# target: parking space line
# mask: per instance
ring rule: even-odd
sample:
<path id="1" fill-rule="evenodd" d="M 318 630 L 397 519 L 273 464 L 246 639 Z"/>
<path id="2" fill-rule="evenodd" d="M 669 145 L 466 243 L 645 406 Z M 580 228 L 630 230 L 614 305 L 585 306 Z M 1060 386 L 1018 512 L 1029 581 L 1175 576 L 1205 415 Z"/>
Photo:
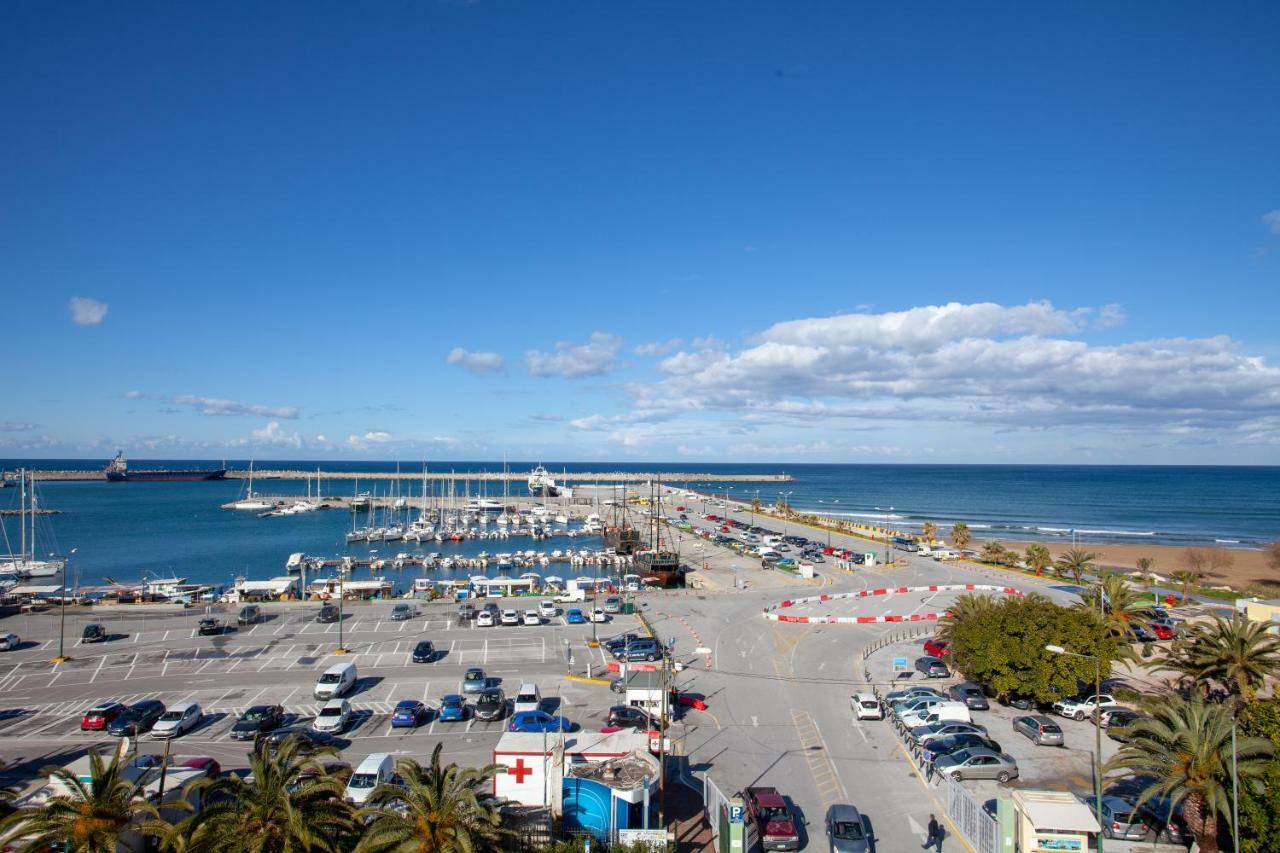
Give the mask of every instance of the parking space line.
<path id="1" fill-rule="evenodd" d="M 133 637 L 133 642 L 136 643 L 139 641 L 141 634 L 139 633 L 135 633 Z"/>
<path id="2" fill-rule="evenodd" d="M 90 683 L 94 682 L 104 665 L 108 656 L 109 655 L 103 655 L 100 659 L 100 661 L 92 676 L 90 678 Z"/>

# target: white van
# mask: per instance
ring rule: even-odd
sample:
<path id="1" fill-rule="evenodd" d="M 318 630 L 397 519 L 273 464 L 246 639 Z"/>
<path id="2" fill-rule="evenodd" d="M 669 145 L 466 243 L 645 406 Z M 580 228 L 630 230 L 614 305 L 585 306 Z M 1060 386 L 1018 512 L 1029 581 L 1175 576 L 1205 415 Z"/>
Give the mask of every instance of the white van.
<path id="1" fill-rule="evenodd" d="M 948 700 L 935 703 L 928 703 L 927 707 L 919 709 L 902 717 L 902 723 L 909 728 L 941 722 L 973 722 L 967 706 L 962 702 Z"/>
<path id="2" fill-rule="evenodd" d="M 354 660 L 335 664 L 328 668 L 319 678 L 315 684 L 313 694 L 316 699 L 327 700 L 339 697 L 350 691 L 354 686 L 357 680 L 357 669 Z"/>
<path id="3" fill-rule="evenodd" d="M 514 699 L 514 713 L 525 711 L 536 711 L 541 709 L 541 696 L 537 685 L 533 683 L 522 683 Z"/>
<path id="4" fill-rule="evenodd" d="M 365 758 L 358 766 L 350 778 L 346 787 L 345 798 L 348 803 L 359 805 L 365 803 L 378 785 L 390 782 L 394 775 L 394 759 L 390 753 L 374 753 Z"/>
<path id="5" fill-rule="evenodd" d="M 851 707 L 857 720 L 878 720 L 883 718 L 881 706 L 873 693 L 858 693 L 850 696 Z"/>
<path id="6" fill-rule="evenodd" d="M 586 600 L 586 591 L 580 588 L 576 588 L 567 590 L 559 595 L 555 596 L 554 601 L 561 603 L 582 602 Z"/>

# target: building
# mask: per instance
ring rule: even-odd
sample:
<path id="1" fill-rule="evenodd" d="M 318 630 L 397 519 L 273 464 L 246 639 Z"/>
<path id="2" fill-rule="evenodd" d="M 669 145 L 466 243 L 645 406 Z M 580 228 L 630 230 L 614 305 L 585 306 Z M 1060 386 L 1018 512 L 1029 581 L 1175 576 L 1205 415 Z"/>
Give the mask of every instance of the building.
<path id="1" fill-rule="evenodd" d="M 1280 599 L 1259 600 L 1255 599 L 1247 602 L 1245 606 L 1245 614 L 1249 620 L 1270 624 L 1269 633 L 1280 634 Z"/>

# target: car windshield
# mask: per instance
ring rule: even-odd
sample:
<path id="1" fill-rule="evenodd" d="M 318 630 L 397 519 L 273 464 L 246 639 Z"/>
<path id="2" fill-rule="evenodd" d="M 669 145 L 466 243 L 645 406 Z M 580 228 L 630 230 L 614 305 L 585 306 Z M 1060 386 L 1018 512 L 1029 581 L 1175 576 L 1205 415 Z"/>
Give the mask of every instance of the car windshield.
<path id="1" fill-rule="evenodd" d="M 497 705 L 499 702 L 499 698 L 497 694 L 481 694 L 477 700 L 477 704 L 487 706 Z"/>
<path id="2" fill-rule="evenodd" d="M 320 677 L 319 682 L 321 684 L 333 684 L 338 683 L 340 679 L 340 675 L 336 673 L 325 673 Z"/>
<path id="3" fill-rule="evenodd" d="M 323 717 L 336 716 L 340 716 L 342 712 L 341 707 L 328 707 L 326 706 L 319 711 L 319 716 Z"/>
<path id="4" fill-rule="evenodd" d="M 376 774 L 358 773 L 352 776 L 349 782 L 349 787 L 356 789 L 367 789 L 375 787 L 377 779 Z"/>
<path id="5" fill-rule="evenodd" d="M 483 678 L 483 670 L 472 669 L 467 671 L 465 675 L 465 680 L 477 680 Z"/>
<path id="6" fill-rule="evenodd" d="M 160 717 L 160 721 L 178 721 L 183 717 L 182 712 L 178 711 L 168 711 Z"/>
<path id="7" fill-rule="evenodd" d="M 411 704 L 400 704 L 395 709 L 397 713 L 410 713 L 415 710 L 415 706 Z"/>
<path id="8" fill-rule="evenodd" d="M 838 839 L 849 840 L 861 840 L 864 836 L 862 824 L 848 821 L 837 821 L 834 826 L 833 833 L 834 837 Z"/>
<path id="9" fill-rule="evenodd" d="M 259 721 L 267 717 L 267 711 L 263 708 L 254 708 L 247 710 L 243 717 L 243 721 Z"/>
<path id="10" fill-rule="evenodd" d="M 790 819 L 790 815 L 787 809 L 781 806 L 773 806 L 771 807 L 765 807 L 761 809 L 761 815 L 764 820 L 769 821 L 785 821 Z"/>

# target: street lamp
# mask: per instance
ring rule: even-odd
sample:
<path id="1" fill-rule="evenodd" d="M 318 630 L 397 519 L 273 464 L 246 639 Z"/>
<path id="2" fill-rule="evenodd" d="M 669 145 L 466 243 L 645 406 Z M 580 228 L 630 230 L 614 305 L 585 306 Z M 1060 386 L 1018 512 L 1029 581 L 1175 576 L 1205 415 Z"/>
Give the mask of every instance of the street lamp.
<path id="1" fill-rule="evenodd" d="M 1047 644 L 1045 650 L 1054 654 L 1093 660 L 1095 664 L 1094 722 L 1095 724 L 1094 773 L 1095 813 L 1099 827 L 1098 842 L 1098 853 L 1103 853 L 1102 791 L 1101 740 L 1101 728 L 1098 716 L 1098 698 L 1101 694 L 1101 660 L 1096 656 L 1070 652 L 1060 645 Z"/>
<path id="2" fill-rule="evenodd" d="M 338 586 L 339 632 L 338 645 L 334 652 L 336 654 L 345 654 L 349 651 L 345 646 L 343 640 L 344 619 L 343 614 L 343 606 L 345 595 L 345 579 L 348 571 L 347 562 L 344 558 L 343 562 L 338 568 L 338 574 L 339 588 Z"/>
<path id="3" fill-rule="evenodd" d="M 755 527 L 754 520 L 754 511 L 755 507 L 759 502 L 759 497 L 760 489 L 755 489 L 755 499 L 751 505 L 751 520 L 750 527 Z"/>
<path id="4" fill-rule="evenodd" d="M 59 663 L 66 662 L 69 658 L 65 655 L 64 647 L 67 586 L 67 573 L 71 557 L 76 553 L 77 549 L 73 548 L 68 554 L 68 558 L 64 563 L 62 570 L 62 586 L 60 600 L 60 617 L 58 654 L 53 663 Z"/>

